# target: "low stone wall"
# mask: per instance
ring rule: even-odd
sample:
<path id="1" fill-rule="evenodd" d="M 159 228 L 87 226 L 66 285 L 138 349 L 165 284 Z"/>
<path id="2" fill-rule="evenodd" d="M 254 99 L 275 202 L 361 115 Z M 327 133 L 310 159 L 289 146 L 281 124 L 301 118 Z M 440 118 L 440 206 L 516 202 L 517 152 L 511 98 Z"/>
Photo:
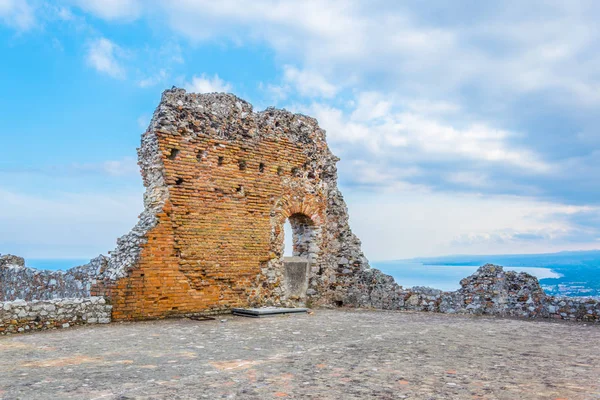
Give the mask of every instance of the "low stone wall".
<path id="1" fill-rule="evenodd" d="M 0 301 L 24 300 L 28 301 L 37 300 L 46 300 L 64 298 L 81 298 L 90 297 L 93 284 L 97 282 L 108 264 L 108 257 L 100 256 L 91 260 L 88 264 L 70 269 L 66 271 L 53 271 L 39 270 L 25 266 L 24 258 L 10 255 L 0 256 Z"/>
<path id="2" fill-rule="evenodd" d="M 400 310 L 532 318 L 547 318 L 577 321 L 600 322 L 600 301 L 596 299 L 547 296 L 533 275 L 505 270 L 500 266 L 488 264 L 480 268 L 472 275 L 462 280 L 460 289 L 451 293 L 425 287 L 404 288 L 396 283 L 393 278 L 376 269 L 350 270 L 346 263 L 339 262 L 339 288 L 332 300 L 333 304 L 357 307 L 393 310 Z M 104 297 L 93 297 L 95 284 L 115 281 L 115 273 L 109 266 L 109 258 L 101 256 L 94 259 L 88 264 L 65 271 L 41 271 L 25 267 L 23 258 L 6 255 L 0 257 L 0 334 L 61 327 L 87 323 L 110 323 L 112 307 L 106 304 Z"/>
<path id="3" fill-rule="evenodd" d="M 392 277 L 384 274 L 375 269 L 364 271 L 360 276 L 357 284 L 350 288 L 347 296 L 342 301 L 344 305 L 395 310 L 405 310 L 514 317 L 559 319 L 577 321 L 600 322 L 600 300 L 584 298 L 556 297 L 546 295 L 535 277 L 526 273 L 517 273 L 513 271 L 504 271 L 501 266 L 488 264 L 479 268 L 477 272 L 461 281 L 461 289 L 453 292 L 449 292 L 423 287 L 416 287 L 405 289 L 395 283 Z"/>
<path id="4" fill-rule="evenodd" d="M 65 328 L 76 325 L 103 323 L 110 323 L 112 306 L 107 304 L 102 297 L 90 297 L 88 298 L 75 298 L 28 302 L 23 300 L 0 302 L 0 335 L 50 329 Z"/>

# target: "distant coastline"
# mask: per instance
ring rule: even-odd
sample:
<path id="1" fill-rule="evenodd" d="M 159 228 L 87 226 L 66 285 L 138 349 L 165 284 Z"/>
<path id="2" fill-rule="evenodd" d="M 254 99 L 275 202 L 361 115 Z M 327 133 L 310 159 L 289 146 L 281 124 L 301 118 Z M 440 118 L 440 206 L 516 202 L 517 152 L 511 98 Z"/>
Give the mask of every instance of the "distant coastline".
<path id="1" fill-rule="evenodd" d="M 454 290 L 458 288 L 460 280 L 468 275 L 479 266 L 489 263 L 505 266 L 507 270 L 513 270 L 527 272 L 537 277 L 546 294 L 573 297 L 591 297 L 600 298 L 600 249 L 591 251 L 572 251 L 555 253 L 533 254 L 489 255 L 460 255 L 381 261 L 372 262 L 373 266 L 394 277 L 399 284 L 409 287 L 417 285 L 429 286 L 445 290 Z"/>

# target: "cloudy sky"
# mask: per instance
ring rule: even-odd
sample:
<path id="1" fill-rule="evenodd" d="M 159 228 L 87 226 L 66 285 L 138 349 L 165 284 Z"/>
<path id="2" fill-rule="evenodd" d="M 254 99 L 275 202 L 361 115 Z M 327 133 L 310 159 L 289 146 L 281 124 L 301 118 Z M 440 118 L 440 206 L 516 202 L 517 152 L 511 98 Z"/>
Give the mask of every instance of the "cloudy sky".
<path id="1" fill-rule="evenodd" d="M 600 4 L 596 1 L 383 1 L 90 0 L 68 1 L 0 0 L 0 149 L 0 253 L 10 252 L 30 257 L 91 257 L 114 248 L 116 238 L 130 230 L 142 208 L 142 187 L 135 158 L 136 147 L 163 90 L 175 85 L 197 92 L 227 91 L 250 101 L 258 111 L 272 105 L 315 116 L 327 131 L 330 147 L 339 157 L 340 184 L 350 209 L 352 229 L 361 237 L 366 255 L 373 260 L 449 254 L 527 253 L 600 248 L 600 24 Z"/>

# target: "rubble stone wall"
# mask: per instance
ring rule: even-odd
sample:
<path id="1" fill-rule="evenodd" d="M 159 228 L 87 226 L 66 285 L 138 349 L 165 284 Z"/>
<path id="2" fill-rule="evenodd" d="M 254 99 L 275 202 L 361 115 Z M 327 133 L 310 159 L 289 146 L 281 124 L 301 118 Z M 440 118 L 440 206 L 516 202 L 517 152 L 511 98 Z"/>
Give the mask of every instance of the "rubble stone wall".
<path id="1" fill-rule="evenodd" d="M 66 271 L 47 271 L 26 267 L 23 258 L 10 255 L 0 256 L 0 301 L 27 300 L 45 300 L 63 298 L 81 298 L 90 297 L 92 287 L 98 280 L 107 266 L 108 260 L 105 256 L 100 256 L 92 260 L 88 264 L 70 269 Z"/>
<path id="2" fill-rule="evenodd" d="M 86 324 L 107 323 L 111 321 L 111 306 L 107 304 L 104 298 L 96 297 L 83 298 L 34 301 L 28 302 L 23 300 L 0 302 L 0 335 L 15 333 L 21 333 L 30 331 L 63 328 L 67 328 L 71 326 Z"/>
<path id="3" fill-rule="evenodd" d="M 517 273 L 513 271 L 506 271 L 500 266 L 488 264 L 479 268 L 477 272 L 461 281 L 461 287 L 458 291 L 449 292 L 423 287 L 403 288 L 397 284 L 391 276 L 386 275 L 375 269 L 367 270 L 358 276 L 357 284 L 349 289 L 345 305 L 357 307 L 384 309 L 499 316 L 503 317 L 546 318 L 576 321 L 600 322 L 600 300 L 588 298 L 557 297 L 546 295 L 535 277 L 526 273 Z"/>

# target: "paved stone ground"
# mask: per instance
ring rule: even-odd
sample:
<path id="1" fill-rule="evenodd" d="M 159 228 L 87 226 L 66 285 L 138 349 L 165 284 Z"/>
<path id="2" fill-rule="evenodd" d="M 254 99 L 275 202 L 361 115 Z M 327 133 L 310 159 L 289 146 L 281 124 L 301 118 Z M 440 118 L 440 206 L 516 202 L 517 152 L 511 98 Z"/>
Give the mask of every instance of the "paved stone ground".
<path id="1" fill-rule="evenodd" d="M 421 313 L 370 311 L 315 310 L 314 314 L 260 319 L 226 316 L 227 322 L 211 321 L 201 322 L 185 319 L 91 326 L 0 338 L 0 399 L 179 399 L 202 398 L 275 399 L 279 398 L 350 399 L 600 399 L 600 325 L 517 320 Z"/>

